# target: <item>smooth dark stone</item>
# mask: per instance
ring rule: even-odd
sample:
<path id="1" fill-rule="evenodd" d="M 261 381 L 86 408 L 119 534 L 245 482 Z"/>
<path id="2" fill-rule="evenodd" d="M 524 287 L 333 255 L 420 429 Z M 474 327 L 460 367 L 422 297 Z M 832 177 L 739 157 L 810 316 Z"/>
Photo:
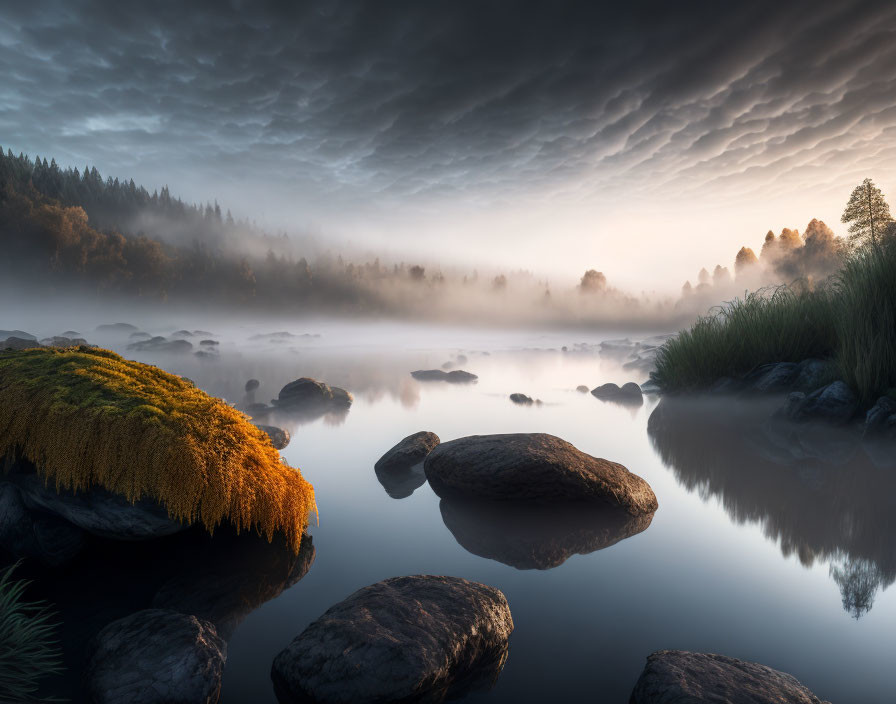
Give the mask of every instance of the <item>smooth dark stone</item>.
<path id="1" fill-rule="evenodd" d="M 424 469 L 432 487 L 438 493 L 446 489 L 484 498 L 538 501 L 542 502 L 584 500 L 620 506 L 633 515 L 642 515 L 656 511 L 658 501 L 648 483 L 619 464 L 590 456 L 563 440 L 547 433 L 470 436 L 440 444 L 425 458 Z"/>

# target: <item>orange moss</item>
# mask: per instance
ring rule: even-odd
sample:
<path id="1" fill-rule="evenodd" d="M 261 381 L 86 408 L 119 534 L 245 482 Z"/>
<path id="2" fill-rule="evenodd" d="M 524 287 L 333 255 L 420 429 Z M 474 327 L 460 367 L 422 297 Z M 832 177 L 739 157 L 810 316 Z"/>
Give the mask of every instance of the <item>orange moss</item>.
<path id="1" fill-rule="evenodd" d="M 15 452 L 33 462 L 47 482 L 54 482 L 57 489 L 87 490 L 98 485 L 133 502 L 146 496 L 160 501 L 174 520 L 202 523 L 210 532 L 225 519 L 239 530 L 255 529 L 270 540 L 275 532 L 282 531 L 297 552 L 311 512 L 316 510 L 313 487 L 294 469 L 283 462 L 266 434 L 251 424 L 243 414 L 179 377 L 152 366 L 127 360 L 108 350 L 81 347 L 64 349 L 46 348 L 0 352 L 0 456 Z"/>

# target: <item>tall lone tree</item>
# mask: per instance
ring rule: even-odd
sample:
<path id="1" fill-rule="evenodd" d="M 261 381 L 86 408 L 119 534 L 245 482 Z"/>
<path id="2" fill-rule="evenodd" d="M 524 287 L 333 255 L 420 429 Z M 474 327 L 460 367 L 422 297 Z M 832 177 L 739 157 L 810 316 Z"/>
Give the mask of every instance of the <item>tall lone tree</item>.
<path id="1" fill-rule="evenodd" d="M 841 219 L 842 223 L 851 223 L 848 229 L 850 242 L 854 245 L 869 242 L 876 247 L 887 226 L 892 220 L 888 204 L 885 200 L 881 191 L 870 179 L 866 178 L 862 183 L 853 190 Z"/>

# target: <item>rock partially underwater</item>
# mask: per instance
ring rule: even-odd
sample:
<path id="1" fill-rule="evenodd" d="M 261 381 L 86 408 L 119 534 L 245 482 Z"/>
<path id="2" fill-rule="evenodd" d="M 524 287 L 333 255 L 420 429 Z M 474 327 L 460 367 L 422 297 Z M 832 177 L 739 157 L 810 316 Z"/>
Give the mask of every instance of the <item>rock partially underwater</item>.
<path id="1" fill-rule="evenodd" d="M 792 676 L 763 665 L 715 654 L 666 650 L 652 653 L 631 695 L 630 704 L 818 704 L 830 704 L 821 700 Z"/>
<path id="2" fill-rule="evenodd" d="M 454 577 L 423 575 L 388 579 L 364 588 L 332 607 L 309 626 L 273 661 L 272 676 L 280 702 L 311 701 L 321 704 L 347 704 L 372 702 L 438 702 L 457 697 L 471 690 L 490 687 L 503 667 L 514 622 L 504 595 L 496 588 Z"/>
<path id="3" fill-rule="evenodd" d="M 450 383 L 471 383 L 477 380 L 478 376 L 464 370 L 454 370 L 449 372 L 439 369 L 434 369 L 430 370 L 419 370 L 411 372 L 412 377 L 420 381 L 442 381 Z"/>
<path id="4" fill-rule="evenodd" d="M 614 383 L 606 383 L 592 390 L 591 394 L 600 400 L 613 402 L 625 405 L 641 405 L 643 402 L 642 391 L 639 385 L 633 382 L 628 382 L 621 387 Z"/>
<path id="5" fill-rule="evenodd" d="M 552 435 L 533 433 L 471 436 L 439 444 L 425 459 L 424 468 L 431 485 L 438 494 L 446 490 L 480 498 L 533 501 L 545 503 L 582 500 L 619 507 L 632 515 L 652 514 L 657 508 L 657 500 L 648 483 L 619 464 L 590 456 L 563 440 Z"/>
<path id="6" fill-rule="evenodd" d="M 399 499 L 408 497 L 427 480 L 422 467 L 422 462 L 432 449 L 440 443 L 439 437 L 434 433 L 427 431 L 420 431 L 404 438 L 383 455 L 375 464 L 374 469 L 378 479 L 388 494 L 393 498 Z"/>

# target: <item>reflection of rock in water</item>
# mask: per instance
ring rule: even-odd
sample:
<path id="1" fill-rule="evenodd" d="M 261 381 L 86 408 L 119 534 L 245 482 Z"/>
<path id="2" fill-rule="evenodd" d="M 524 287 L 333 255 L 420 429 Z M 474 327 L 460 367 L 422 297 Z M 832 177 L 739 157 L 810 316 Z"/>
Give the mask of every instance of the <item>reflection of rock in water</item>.
<path id="1" fill-rule="evenodd" d="M 663 461 L 672 468 L 678 481 L 688 490 L 697 492 L 705 499 L 718 498 L 734 521 L 759 523 L 770 540 L 779 541 L 783 555 L 797 554 L 804 565 L 812 565 L 815 561 L 842 562 L 845 566 L 831 568 L 831 575 L 843 592 L 844 608 L 858 618 L 869 610 L 878 586 L 884 588 L 896 580 L 896 473 L 875 466 L 849 431 L 809 426 L 796 432 L 786 421 L 767 419 L 780 400 L 754 404 L 744 401 L 664 397 L 649 419 L 648 432 Z"/>
<path id="2" fill-rule="evenodd" d="M 495 560 L 519 569 L 549 569 L 559 566 L 574 554 L 587 554 L 613 545 L 622 540 L 645 530 L 651 523 L 653 514 L 635 517 L 615 507 L 573 502 L 559 505 L 535 505 L 527 503 L 480 500 L 452 496 L 441 498 L 440 507 L 443 520 L 459 544 L 472 554 Z"/>
<path id="3" fill-rule="evenodd" d="M 213 538 L 197 528 L 174 536 L 137 544 L 94 539 L 78 560 L 64 572 L 31 574 L 35 596 L 49 602 L 58 615 L 65 670 L 61 679 L 48 681 L 53 695 L 77 699 L 88 649 L 84 647 L 107 624 L 144 609 L 159 608 L 186 613 L 211 622 L 225 641 L 229 639 L 238 623 L 254 610 L 300 580 L 308 572 L 316 553 L 310 537 L 304 538 L 299 554 L 295 554 L 276 535 L 273 544 L 254 534 L 235 535 L 232 529 L 222 526 L 217 529 Z"/>
<path id="4" fill-rule="evenodd" d="M 414 491 L 426 482 L 422 461 L 409 468 L 393 469 L 385 469 L 375 466 L 375 471 L 377 478 L 389 496 L 395 499 L 407 498 L 412 495 Z"/>

